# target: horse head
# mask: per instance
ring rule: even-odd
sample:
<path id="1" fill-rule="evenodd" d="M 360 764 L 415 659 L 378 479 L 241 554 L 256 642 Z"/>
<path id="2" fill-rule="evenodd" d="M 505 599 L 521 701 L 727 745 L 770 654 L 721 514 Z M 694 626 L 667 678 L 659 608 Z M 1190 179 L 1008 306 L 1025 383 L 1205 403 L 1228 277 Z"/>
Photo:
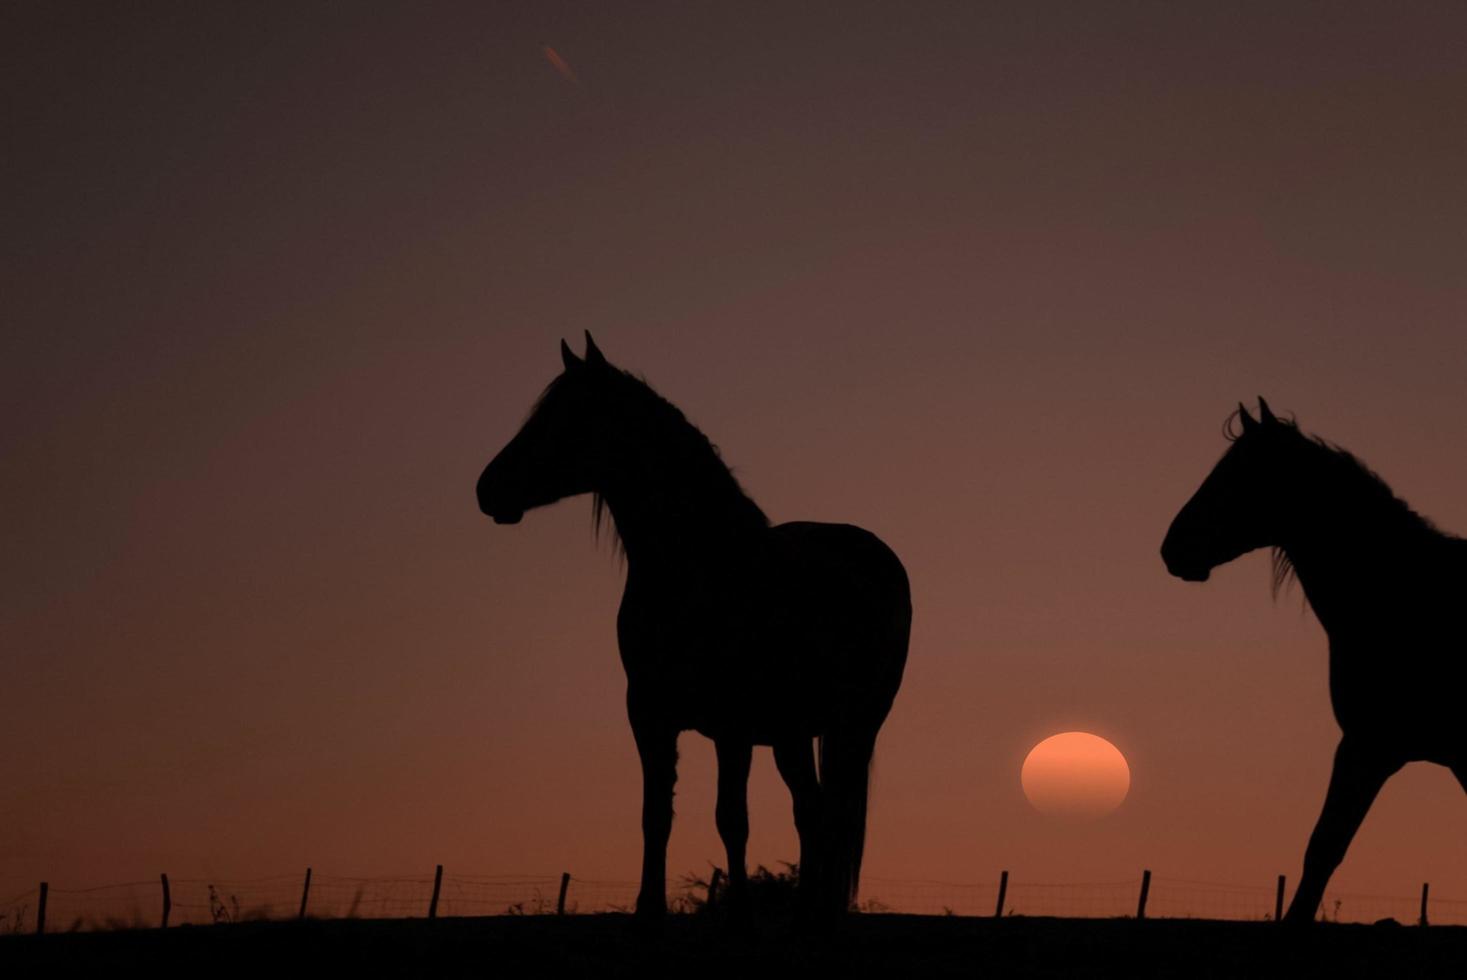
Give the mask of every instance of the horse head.
<path id="1" fill-rule="evenodd" d="M 1241 431 L 1227 433 L 1232 444 L 1205 480 L 1172 521 L 1160 551 L 1169 573 L 1186 581 L 1206 581 L 1212 569 L 1256 549 L 1280 543 L 1281 519 L 1277 488 L 1290 480 L 1288 448 L 1299 436 L 1294 424 L 1277 419 L 1264 399 L 1259 398 L 1259 416 L 1256 420 L 1240 402 L 1236 415 Z"/>
<path id="2" fill-rule="evenodd" d="M 598 490 L 598 477 L 603 470 L 608 446 L 608 397 L 617 372 L 607 361 L 587 331 L 585 356 L 577 357 L 562 339 L 561 348 L 563 371 L 547 387 L 517 434 L 489 463 L 476 483 L 479 509 L 500 524 L 516 524 L 527 510 L 555 502 L 564 498 Z"/>

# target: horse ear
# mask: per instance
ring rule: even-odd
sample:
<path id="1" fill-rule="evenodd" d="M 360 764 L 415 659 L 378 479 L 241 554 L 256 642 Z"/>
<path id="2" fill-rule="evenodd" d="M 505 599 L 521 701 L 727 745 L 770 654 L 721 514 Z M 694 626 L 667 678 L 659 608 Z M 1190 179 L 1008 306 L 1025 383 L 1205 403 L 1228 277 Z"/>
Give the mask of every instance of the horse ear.
<path id="1" fill-rule="evenodd" d="M 1258 423 L 1248 412 L 1243 404 L 1239 401 L 1238 410 L 1238 414 L 1243 433 L 1246 433 L 1257 427 Z"/>
<path id="2" fill-rule="evenodd" d="M 580 366 L 583 362 L 572 351 L 563 338 L 560 347 L 563 364 L 566 370 L 571 370 Z"/>
<path id="3" fill-rule="evenodd" d="M 605 357 L 596 345 L 589 331 L 585 330 L 586 349 L 585 360 L 588 365 L 595 366 L 606 366 L 607 362 Z"/>
<path id="4" fill-rule="evenodd" d="M 1260 408 L 1260 421 L 1265 424 L 1277 423 L 1277 419 L 1265 400 L 1260 396 L 1258 400 Z"/>

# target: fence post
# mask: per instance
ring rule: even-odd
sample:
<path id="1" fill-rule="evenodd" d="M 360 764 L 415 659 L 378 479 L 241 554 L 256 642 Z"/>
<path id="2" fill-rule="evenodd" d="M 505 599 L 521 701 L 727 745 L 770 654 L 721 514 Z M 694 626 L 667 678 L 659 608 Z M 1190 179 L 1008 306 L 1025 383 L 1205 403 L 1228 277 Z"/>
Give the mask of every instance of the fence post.
<path id="1" fill-rule="evenodd" d="M 1428 925 L 1428 905 L 1429 883 L 1423 883 L 1422 887 L 1421 898 L 1419 925 L 1424 927 Z"/>
<path id="2" fill-rule="evenodd" d="M 721 868 L 714 867 L 709 883 L 708 887 L 706 904 L 711 907 L 715 904 L 718 891 L 720 887 L 723 873 Z"/>
<path id="3" fill-rule="evenodd" d="M 162 898 L 163 902 L 160 928 L 165 929 L 167 928 L 172 905 L 171 900 L 171 894 L 169 881 L 166 873 L 161 873 L 160 876 L 162 891 Z"/>
<path id="4" fill-rule="evenodd" d="M 443 866 L 439 864 L 436 869 L 433 889 L 428 916 L 429 919 L 435 919 L 437 914 L 443 870 Z"/>
<path id="5" fill-rule="evenodd" d="M 39 886 L 39 893 L 36 928 L 36 934 L 40 935 L 44 932 L 47 902 L 49 886 L 48 882 L 42 881 Z"/>
<path id="6" fill-rule="evenodd" d="M 571 877 L 570 872 L 563 872 L 561 878 L 557 903 L 556 915 L 563 916 L 565 913 L 565 907 L 568 887 Z"/>
<path id="7" fill-rule="evenodd" d="M 1006 896 L 1009 874 L 1008 870 L 1003 870 L 1001 874 L 998 892 L 995 914 L 995 918 L 1003 918 Z"/>
<path id="8" fill-rule="evenodd" d="M 1284 896 L 1285 892 L 1286 878 L 1285 874 L 1279 874 L 1277 880 L 1277 884 L 1274 921 L 1278 922 L 1282 921 Z"/>
<path id="9" fill-rule="evenodd" d="M 1145 918 L 1146 907 L 1151 879 L 1151 871 L 1148 869 L 1144 869 L 1139 898 L 1136 918 L 1140 920 Z"/>
<path id="10" fill-rule="evenodd" d="M 304 920 L 306 916 L 308 898 L 312 874 L 312 870 L 309 866 L 306 870 L 302 896 L 299 910 L 298 919 Z"/>

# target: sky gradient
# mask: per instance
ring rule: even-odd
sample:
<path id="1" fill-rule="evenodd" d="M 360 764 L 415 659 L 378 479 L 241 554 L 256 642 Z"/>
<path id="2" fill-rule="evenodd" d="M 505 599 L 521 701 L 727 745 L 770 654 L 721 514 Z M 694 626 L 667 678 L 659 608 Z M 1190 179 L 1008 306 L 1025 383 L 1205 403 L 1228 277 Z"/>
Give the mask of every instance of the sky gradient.
<path id="1" fill-rule="evenodd" d="M 280 7 L 9 5 L 0 18 L 5 70 L 2 484 L 10 534 L 0 571 L 0 888 L 329 868 L 370 875 L 428 868 L 637 877 L 640 785 L 612 628 L 624 569 L 592 536 L 589 500 L 567 501 L 500 528 L 477 512 L 474 482 L 559 367 L 558 341 L 591 329 L 610 360 L 644 376 L 706 432 L 771 518 L 846 521 L 874 530 L 903 558 L 912 582 L 915 621 L 905 683 L 878 744 L 866 873 L 885 877 L 1083 881 L 1156 873 L 1264 885 L 1298 871 L 1338 733 L 1327 702 L 1325 637 L 1295 589 L 1271 602 L 1266 556 L 1246 556 L 1198 587 L 1168 577 L 1157 552 L 1168 523 L 1225 448 L 1219 427 L 1238 400 L 1258 397 L 1353 451 L 1443 529 L 1467 532 L 1467 65 L 1462 4 L 667 4 L 467 4 Z M 1333 882 L 1342 891 L 1467 897 L 1467 798 L 1446 770 L 1417 764 L 1390 781 Z M 1100 733 L 1130 760 L 1131 794 L 1111 817 L 1079 827 L 1039 817 L 1023 799 L 1018 768 L 1035 742 L 1066 729 Z M 685 734 L 669 872 L 703 871 L 723 857 L 713 826 L 713 747 Z M 750 865 L 796 857 L 788 797 L 762 749 L 752 777 Z"/>

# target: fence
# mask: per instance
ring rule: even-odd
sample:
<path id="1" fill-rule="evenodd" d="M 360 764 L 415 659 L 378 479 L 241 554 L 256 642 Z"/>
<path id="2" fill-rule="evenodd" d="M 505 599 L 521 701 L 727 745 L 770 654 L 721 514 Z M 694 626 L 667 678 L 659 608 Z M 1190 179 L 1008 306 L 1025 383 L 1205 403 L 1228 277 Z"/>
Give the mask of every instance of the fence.
<path id="1" fill-rule="evenodd" d="M 0 905 L 0 933 L 59 932 L 87 929 L 133 928 L 301 918 L 382 918 L 595 913 L 633 909 L 638 882 L 582 879 L 568 873 L 509 875 L 445 874 L 441 867 L 419 875 L 358 877 L 313 873 L 245 879 L 159 879 L 81 888 L 56 887 L 44 882 Z M 976 883 L 867 877 L 862 883 L 862 911 L 937 915 L 1186 918 L 1263 921 L 1275 918 L 1286 897 L 1282 877 L 1274 886 L 1222 883 L 1157 876 L 1146 870 L 1134 878 L 1102 882 L 1048 883 L 1011 880 L 1006 871 L 996 880 Z M 1467 900 L 1431 897 L 1425 885 L 1414 895 L 1371 895 L 1328 891 L 1319 911 L 1320 918 L 1343 922 L 1371 922 L 1390 918 L 1402 923 L 1467 925 Z M 666 883 L 673 909 L 691 910 L 707 898 L 709 883 L 689 877 Z"/>

